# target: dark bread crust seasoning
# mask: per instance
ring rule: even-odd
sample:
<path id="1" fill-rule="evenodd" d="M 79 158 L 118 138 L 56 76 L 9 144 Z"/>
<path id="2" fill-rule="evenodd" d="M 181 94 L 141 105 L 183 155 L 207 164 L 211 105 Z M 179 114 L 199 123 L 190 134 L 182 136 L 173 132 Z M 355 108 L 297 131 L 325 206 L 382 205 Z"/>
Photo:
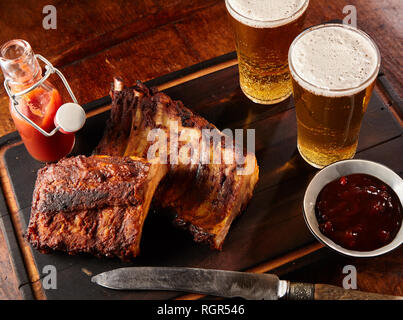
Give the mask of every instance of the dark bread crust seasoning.
<path id="1" fill-rule="evenodd" d="M 153 203 L 162 207 L 172 208 L 177 213 L 173 223 L 189 230 L 193 235 L 195 241 L 208 243 L 212 248 L 220 249 L 232 222 L 237 215 L 245 208 L 253 193 L 254 188 L 258 180 L 258 168 L 255 155 L 251 153 L 246 153 L 246 160 L 243 165 L 231 164 L 205 164 L 199 163 L 193 164 L 173 164 L 168 146 L 168 160 L 170 164 L 168 173 L 159 186 Z M 151 129 L 159 128 L 166 132 L 169 143 L 170 124 L 174 122 L 178 124 L 178 135 L 189 129 L 199 137 L 199 146 L 203 129 L 215 130 L 224 139 L 225 135 L 205 119 L 195 114 L 179 101 L 174 101 L 167 95 L 154 89 L 148 89 L 145 85 L 138 81 L 133 88 L 125 88 L 121 79 L 115 78 L 114 87 L 111 92 L 112 102 L 112 111 L 104 136 L 95 151 L 96 154 L 105 154 L 117 156 L 130 155 L 146 158 L 151 142 L 147 142 L 147 136 Z M 113 146 L 122 141 L 114 141 L 117 133 L 121 136 L 128 137 L 125 141 L 126 145 L 118 150 Z M 124 114 L 130 114 L 132 118 L 130 133 L 120 117 Z M 238 175 L 236 169 L 247 167 L 252 169 L 248 175 Z M 244 151 L 234 146 L 233 154 L 244 154 Z M 228 150 L 222 147 L 220 151 L 222 156 Z M 188 142 L 178 141 L 179 148 Z M 126 110 L 127 106 L 133 107 L 132 111 Z"/>
<path id="2" fill-rule="evenodd" d="M 83 253 L 89 253 L 99 256 L 116 256 L 122 259 L 128 259 L 138 255 L 143 224 L 149 208 L 150 203 L 157 185 L 166 172 L 164 168 L 157 164 L 153 164 L 143 159 L 124 157 L 90 156 L 92 157 L 79 156 L 63 159 L 57 163 L 47 165 L 38 172 L 33 198 L 30 221 L 26 237 L 33 247 L 43 252 L 54 250 L 66 251 L 70 254 Z"/>

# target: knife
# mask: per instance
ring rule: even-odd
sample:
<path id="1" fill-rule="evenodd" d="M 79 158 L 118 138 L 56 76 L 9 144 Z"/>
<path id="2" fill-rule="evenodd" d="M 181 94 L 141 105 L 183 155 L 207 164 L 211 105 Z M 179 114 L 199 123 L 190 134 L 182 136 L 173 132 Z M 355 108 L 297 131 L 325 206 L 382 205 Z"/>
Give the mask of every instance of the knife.
<path id="1" fill-rule="evenodd" d="M 119 290 L 162 290 L 187 292 L 218 296 L 226 298 L 233 298 L 238 297 L 250 300 L 275 300 L 279 299 L 300 300 L 307 300 L 311 299 L 320 300 L 403 300 L 403 297 L 377 294 L 353 290 L 347 290 L 334 286 L 322 284 L 294 283 L 285 280 L 281 280 L 275 275 L 208 269 L 176 267 L 129 267 L 111 270 L 92 277 L 91 281 L 103 287 Z"/>

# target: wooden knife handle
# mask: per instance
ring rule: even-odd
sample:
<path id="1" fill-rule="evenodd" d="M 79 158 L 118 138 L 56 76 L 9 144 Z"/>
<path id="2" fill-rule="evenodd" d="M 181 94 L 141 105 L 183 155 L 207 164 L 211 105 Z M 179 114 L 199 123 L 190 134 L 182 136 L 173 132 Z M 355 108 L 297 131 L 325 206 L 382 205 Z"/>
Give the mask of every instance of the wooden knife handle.
<path id="1" fill-rule="evenodd" d="M 403 300 L 403 297 L 399 296 L 386 295 L 374 293 L 360 291 L 351 289 L 347 290 L 340 287 L 330 285 L 322 284 L 315 284 L 314 299 L 317 300 Z"/>
<path id="2" fill-rule="evenodd" d="M 292 300 L 309 300 L 313 299 L 318 300 L 403 300 L 403 297 L 398 296 L 386 295 L 379 294 L 366 292 L 355 290 L 347 290 L 340 287 L 330 285 L 322 284 L 316 284 L 316 285 L 305 283 L 290 283 L 287 294 L 287 299 Z"/>

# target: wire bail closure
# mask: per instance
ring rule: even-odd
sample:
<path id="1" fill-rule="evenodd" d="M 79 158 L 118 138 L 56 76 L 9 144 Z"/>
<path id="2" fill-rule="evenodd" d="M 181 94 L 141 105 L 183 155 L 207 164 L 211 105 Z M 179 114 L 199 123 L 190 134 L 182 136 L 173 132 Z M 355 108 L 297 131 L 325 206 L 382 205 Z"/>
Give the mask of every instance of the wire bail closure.
<path id="1" fill-rule="evenodd" d="M 62 128 L 58 126 L 50 132 L 44 130 L 34 122 L 18 110 L 17 106 L 19 103 L 17 98 L 33 90 L 43 83 L 51 74 L 56 73 L 61 79 L 74 103 L 78 104 L 77 100 L 68 83 L 66 79 L 62 73 L 56 68 L 46 59 L 42 56 L 38 54 L 35 54 L 35 57 L 42 61 L 45 65 L 46 72 L 42 78 L 37 82 L 30 87 L 18 93 L 12 94 L 7 79 L 4 82 L 4 86 L 7 94 L 12 101 L 13 108 L 17 113 L 20 116 L 27 122 L 45 136 L 48 137 L 52 136 Z"/>

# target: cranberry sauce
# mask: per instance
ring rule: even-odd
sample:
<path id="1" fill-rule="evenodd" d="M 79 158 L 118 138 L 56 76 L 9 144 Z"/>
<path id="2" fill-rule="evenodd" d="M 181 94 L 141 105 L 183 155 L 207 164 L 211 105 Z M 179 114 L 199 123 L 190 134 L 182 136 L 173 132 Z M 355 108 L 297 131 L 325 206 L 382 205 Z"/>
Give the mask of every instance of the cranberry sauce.
<path id="1" fill-rule="evenodd" d="M 348 249 L 360 251 L 369 251 L 377 249 L 391 242 L 398 232 L 402 223 L 403 210 L 401 202 L 395 192 L 387 185 L 380 180 L 372 176 L 364 174 L 351 174 L 353 175 L 344 176 L 327 184 L 321 191 L 318 196 L 315 207 L 316 217 L 318 221 L 320 230 L 323 234 L 341 246 Z"/>

